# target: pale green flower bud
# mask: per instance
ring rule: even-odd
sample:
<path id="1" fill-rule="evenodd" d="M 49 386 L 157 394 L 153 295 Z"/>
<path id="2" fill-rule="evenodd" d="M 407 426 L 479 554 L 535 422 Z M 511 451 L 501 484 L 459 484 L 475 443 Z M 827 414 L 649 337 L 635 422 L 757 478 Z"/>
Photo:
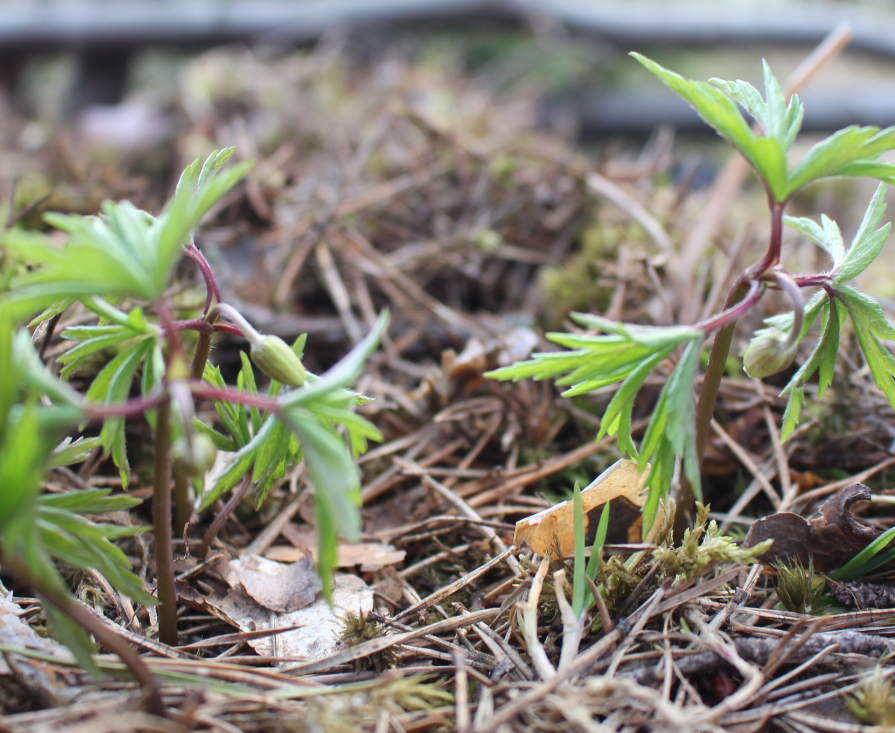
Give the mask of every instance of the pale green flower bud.
<path id="1" fill-rule="evenodd" d="M 200 433 L 192 436 L 192 451 L 188 441 L 182 437 L 177 439 L 172 446 L 172 452 L 175 467 L 183 471 L 188 475 L 194 477 L 202 476 L 214 465 L 217 455 L 217 448 L 213 441 L 206 435 Z"/>
<path id="2" fill-rule="evenodd" d="M 288 344 L 278 337 L 273 335 L 266 335 L 251 347 L 250 354 L 252 360 L 259 369 L 270 378 L 288 386 L 295 387 L 302 386 L 306 380 L 306 371 L 298 357 Z"/>
<path id="3" fill-rule="evenodd" d="M 798 343 L 789 344 L 789 335 L 773 327 L 752 340 L 743 355 L 743 367 L 748 376 L 755 378 L 764 378 L 778 373 L 791 365 L 796 355 Z"/>

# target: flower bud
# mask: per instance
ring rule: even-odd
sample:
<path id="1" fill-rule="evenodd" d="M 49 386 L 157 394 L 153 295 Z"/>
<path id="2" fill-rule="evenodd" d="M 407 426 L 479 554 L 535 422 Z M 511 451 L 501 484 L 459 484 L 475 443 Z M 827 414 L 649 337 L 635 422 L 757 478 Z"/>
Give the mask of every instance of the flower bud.
<path id="1" fill-rule="evenodd" d="M 203 475 L 214 466 L 217 455 L 217 448 L 213 441 L 206 435 L 199 433 L 192 436 L 192 451 L 188 441 L 182 437 L 177 439 L 172 446 L 172 453 L 175 467 L 192 477 L 198 477 Z"/>
<path id="2" fill-rule="evenodd" d="M 764 378 L 780 372 L 792 364 L 797 350 L 797 342 L 790 344 L 788 335 L 776 328 L 772 328 L 753 339 L 743 354 L 743 367 L 748 376 L 755 378 Z"/>
<path id="3" fill-rule="evenodd" d="M 306 380 L 306 371 L 297 355 L 282 339 L 273 335 L 267 335 L 262 337 L 257 344 L 253 345 L 250 351 L 251 359 L 260 370 L 270 378 L 288 386 L 295 387 L 302 386 Z"/>

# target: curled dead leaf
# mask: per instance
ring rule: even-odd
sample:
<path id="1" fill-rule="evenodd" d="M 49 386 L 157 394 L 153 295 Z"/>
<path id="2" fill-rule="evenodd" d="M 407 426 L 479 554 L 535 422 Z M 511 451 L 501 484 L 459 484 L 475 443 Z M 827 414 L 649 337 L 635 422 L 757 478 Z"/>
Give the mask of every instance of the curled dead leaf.
<path id="1" fill-rule="evenodd" d="M 757 559 L 764 565 L 772 565 L 779 561 L 790 561 L 797 558 L 806 568 L 811 558 L 816 570 L 823 573 L 830 572 L 844 565 L 880 535 L 880 531 L 858 521 L 852 511 L 857 502 L 871 500 L 871 491 L 867 486 L 855 483 L 843 489 L 823 504 L 816 519 L 808 520 L 795 513 L 783 512 L 768 516 L 753 523 L 742 546 L 750 547 L 769 539 L 774 540 L 771 548 Z"/>
<path id="2" fill-rule="evenodd" d="M 642 490 L 647 474 L 638 472 L 636 461 L 620 460 L 604 472 L 581 492 L 585 523 L 585 542 L 592 545 L 603 509 L 607 502 L 611 502 L 609 528 L 606 541 L 609 545 L 640 541 L 639 521 L 644 500 Z M 558 548 L 560 554 L 564 556 L 574 552 L 574 513 L 572 501 L 566 501 L 517 522 L 513 543 L 518 547 L 525 541 L 535 553 L 544 556 L 549 550 Z"/>

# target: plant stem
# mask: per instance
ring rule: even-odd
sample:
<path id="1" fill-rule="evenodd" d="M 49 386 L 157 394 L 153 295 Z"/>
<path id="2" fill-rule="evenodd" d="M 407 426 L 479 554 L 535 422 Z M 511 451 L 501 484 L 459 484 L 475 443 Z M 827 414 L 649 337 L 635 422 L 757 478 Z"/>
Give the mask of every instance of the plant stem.
<path id="1" fill-rule="evenodd" d="M 263 337 L 247 320 L 238 310 L 226 303 L 219 303 L 206 315 L 206 320 L 213 325 L 219 316 L 224 316 L 239 327 L 243 335 L 253 348 L 260 344 Z"/>
<path id="2" fill-rule="evenodd" d="M 188 246 L 184 247 L 184 253 L 197 264 L 205 280 L 207 293 L 204 313 L 208 313 L 214 299 L 220 302 L 220 295 L 217 283 L 210 265 L 202 253 L 193 242 Z"/>
<path id="3" fill-rule="evenodd" d="M 190 369 L 190 374 L 191 378 L 198 380 L 202 379 L 212 344 L 212 334 L 201 332 L 198 338 Z"/>
<path id="4" fill-rule="evenodd" d="M 761 281 L 753 280 L 749 284 L 749 289 L 742 299 L 729 308 L 725 308 L 720 314 L 694 325 L 698 328 L 702 328 L 707 334 L 735 321 L 753 307 L 760 299 L 764 292 Z"/>
<path id="5" fill-rule="evenodd" d="M 129 645 L 125 639 L 104 624 L 85 607 L 69 596 L 56 590 L 31 573 L 27 565 L 14 558 L 2 555 L 2 567 L 21 582 L 30 587 L 44 600 L 55 607 L 70 618 L 100 643 L 119 657 L 142 687 L 145 695 L 145 706 L 148 712 L 159 717 L 168 717 L 160 692 L 153 676 L 136 651 Z"/>
<path id="6" fill-rule="evenodd" d="M 156 424 L 154 491 L 153 492 L 153 509 L 154 539 L 159 605 L 159 640 L 171 646 L 178 646 L 176 595 L 174 582 L 173 559 L 171 492 L 170 488 L 171 476 L 171 410 L 170 399 L 166 398 L 158 405 Z"/>
<path id="7" fill-rule="evenodd" d="M 777 271 L 772 271 L 766 274 L 766 278 L 776 283 L 789 297 L 793 304 L 793 322 L 789 335 L 786 346 L 790 347 L 797 343 L 801 335 L 804 322 L 804 299 L 801 294 L 800 287 L 788 274 Z"/>
<path id="8" fill-rule="evenodd" d="M 114 404 L 99 404 L 84 402 L 81 406 L 84 410 L 88 418 L 95 419 L 116 416 L 130 416 L 140 414 L 152 408 L 165 397 L 165 388 L 158 387 L 142 397 L 127 400 L 123 402 Z"/>
<path id="9" fill-rule="evenodd" d="M 215 538 L 224 525 L 228 518 L 245 497 L 251 484 L 251 471 L 244 476 L 242 482 L 236 490 L 232 492 L 228 501 L 221 511 L 216 515 L 214 521 L 207 531 L 197 554 L 201 561 L 205 559 Z"/>
<path id="10" fill-rule="evenodd" d="M 171 325 L 174 331 L 185 331 L 187 330 L 196 331 L 202 334 L 225 333 L 237 336 L 243 336 L 242 330 L 233 324 L 222 321 L 218 321 L 213 324 L 203 318 L 198 319 L 174 321 Z"/>
<path id="11" fill-rule="evenodd" d="M 174 535 L 178 538 L 182 538 L 192 513 L 192 508 L 189 501 L 189 492 L 190 478 L 184 470 L 179 468 L 174 468 Z"/>
<path id="12" fill-rule="evenodd" d="M 726 366 L 737 320 L 730 320 L 716 332 L 696 408 L 696 448 L 698 464 L 702 466 L 718 394 Z M 771 218 L 771 229 L 768 248 L 762 259 L 739 277 L 726 299 L 723 311 L 728 311 L 746 298 L 752 281 L 760 279 L 765 272 L 779 262 L 782 239 L 782 224 L 785 202 L 779 203 L 769 199 Z M 684 530 L 689 526 L 689 516 L 693 510 L 694 496 L 689 482 L 685 476 L 681 480 L 674 525 L 674 536 L 682 539 Z"/>
<path id="13" fill-rule="evenodd" d="M 257 395 L 232 389 L 222 389 L 214 387 L 202 382 L 190 381 L 189 385 L 192 392 L 196 397 L 219 401 L 229 401 L 254 406 L 267 411 L 278 413 L 280 408 L 280 403 L 275 399 L 261 395 Z"/>

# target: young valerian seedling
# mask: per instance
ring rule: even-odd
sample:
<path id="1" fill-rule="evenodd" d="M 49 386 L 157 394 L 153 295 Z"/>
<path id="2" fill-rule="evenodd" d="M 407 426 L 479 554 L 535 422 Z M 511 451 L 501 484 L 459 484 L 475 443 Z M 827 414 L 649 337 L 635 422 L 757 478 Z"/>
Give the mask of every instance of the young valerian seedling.
<path id="1" fill-rule="evenodd" d="M 222 302 L 210 265 L 191 240 L 191 232 L 210 208 L 248 172 L 249 163 L 222 169 L 234 150 L 228 148 L 186 168 L 174 196 L 158 217 L 124 203 L 105 202 L 100 216 L 46 215 L 47 223 L 69 236 L 63 246 L 41 233 L 16 229 L 3 234 L 0 312 L 0 565 L 41 594 L 59 635 L 88 666 L 90 648 L 81 626 L 123 656 L 128 653 L 70 597 L 50 558 L 100 571 L 119 591 L 144 604 L 156 603 L 129 569 L 127 559 L 111 541 L 138 530 L 91 522 L 84 515 L 126 509 L 140 502 L 94 490 L 41 496 L 44 473 L 53 466 L 77 461 L 98 441 L 117 466 L 125 489 L 131 479 L 124 421 L 143 415 L 155 432 L 153 510 L 160 641 L 177 645 L 172 532 L 172 483 L 178 537 L 192 514 L 191 488 L 198 494 L 200 511 L 239 485 L 234 499 L 216 519 L 202 546 L 206 549 L 226 515 L 251 488 L 260 506 L 275 479 L 284 476 L 287 467 L 303 460 L 315 490 L 316 522 L 320 544 L 318 560 L 325 593 L 330 596 L 338 536 L 359 537 L 359 473 L 354 458 L 366 449 L 367 439 L 382 439 L 375 427 L 353 411 L 364 398 L 350 389 L 387 324 L 386 314 L 347 356 L 320 377 L 307 373 L 301 361 L 305 340 L 301 337 L 291 348 L 277 337 L 260 335 L 236 309 Z M 60 358 L 62 380 L 49 375 L 32 345 L 30 333 L 14 328 L 23 319 L 43 311 L 31 324 L 48 320 L 52 327 L 64 311 L 78 302 L 99 317 L 95 324 L 69 327 L 61 335 L 74 344 Z M 200 268 L 208 293 L 201 318 L 178 321 L 167 295 L 176 265 L 184 255 Z M 227 385 L 217 369 L 207 364 L 212 335 L 218 331 L 244 336 L 251 345 L 234 389 Z M 82 396 L 65 381 L 104 354 L 112 355 Z M 103 421 L 99 440 L 70 443 L 65 434 L 93 419 Z M 222 430 L 196 419 L 195 400 L 213 401 Z M 230 454 L 225 471 L 207 488 L 202 480 L 220 450 Z M 127 663 L 146 685 L 152 680 L 132 651 Z M 181 336 L 184 331 L 198 331 L 197 347 L 189 358 Z M 259 394 L 254 366 L 272 380 L 266 394 Z M 140 397 L 130 396 L 138 377 Z"/>
<path id="2" fill-rule="evenodd" d="M 877 259 L 891 225 L 880 226 L 885 209 L 885 183 L 895 183 L 895 164 L 878 161 L 880 154 L 895 148 L 895 128 L 847 127 L 813 146 L 799 165 L 792 165 L 786 156 L 800 129 L 804 108 L 795 94 L 788 101 L 768 66 L 764 65 L 764 97 L 748 82 L 713 79 L 706 83 L 687 79 L 638 54 L 631 54 L 685 100 L 751 164 L 767 191 L 771 227 L 767 250 L 761 259 L 738 275 L 721 313 L 695 324 L 663 327 L 617 323 L 595 315 L 574 313 L 570 316 L 592 334 L 550 333 L 547 339 L 569 350 L 534 355 L 533 359 L 491 372 L 489 376 L 504 380 L 559 378 L 565 396 L 581 395 L 615 383 L 620 385 L 602 417 L 599 437 L 616 434 L 620 450 L 649 470 L 643 528 L 646 533 L 652 525 L 660 501 L 671 489 L 676 463 L 683 462 L 680 510 L 692 513 L 694 497 L 701 499 L 700 466 L 737 319 L 755 307 L 768 288 L 783 290 L 792 302 L 793 311 L 766 320 L 767 328 L 756 332 L 744 355 L 744 368 L 751 377 L 763 378 L 778 373 L 793 363 L 799 343 L 820 315 L 822 327 L 817 345 L 783 391 L 788 398 L 780 437 L 785 441 L 800 420 L 806 382 L 819 371 L 819 397 L 832 383 L 842 325 L 848 317 L 875 382 L 895 407 L 895 360 L 880 339 L 895 339 L 895 332 L 876 300 L 847 284 Z M 882 181 L 850 246 L 846 246 L 836 223 L 822 215 L 820 225 L 810 219 L 784 217 L 784 208 L 796 192 L 817 180 L 834 176 L 867 176 Z M 828 253 L 833 265 L 829 271 L 810 275 L 789 272 L 781 263 L 781 243 L 784 224 L 805 235 Z M 634 397 L 652 371 L 675 354 L 679 354 L 638 447 L 630 435 Z M 693 398 L 701 345 L 712 335 L 714 340 L 698 401 Z M 758 124 L 755 132 L 739 109 L 744 108 Z M 806 305 L 801 290 L 818 288 Z"/>

